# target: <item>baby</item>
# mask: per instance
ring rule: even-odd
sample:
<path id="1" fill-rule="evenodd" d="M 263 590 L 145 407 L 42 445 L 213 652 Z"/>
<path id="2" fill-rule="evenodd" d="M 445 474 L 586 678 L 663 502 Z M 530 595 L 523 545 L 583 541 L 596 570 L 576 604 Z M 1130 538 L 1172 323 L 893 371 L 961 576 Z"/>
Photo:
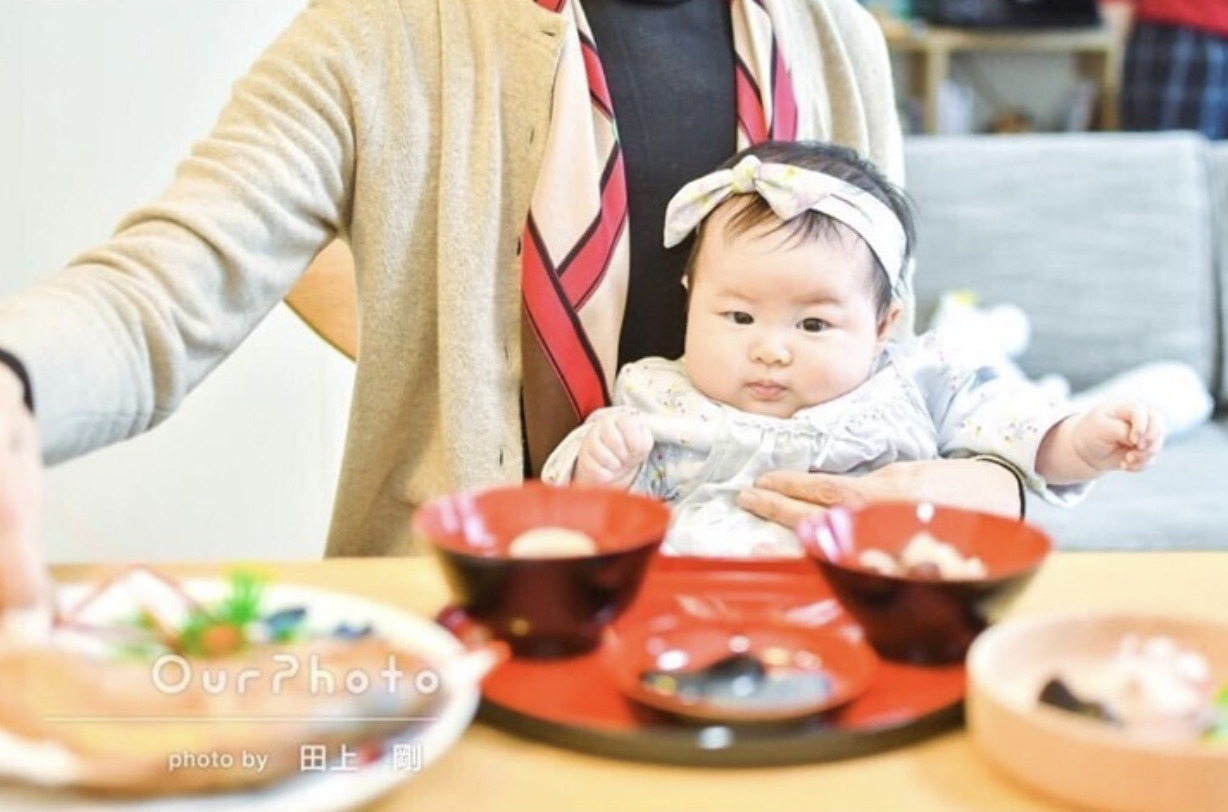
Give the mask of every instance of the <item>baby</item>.
<path id="1" fill-rule="evenodd" d="M 683 187 L 667 208 L 665 236 L 669 248 L 696 234 L 684 278 L 689 294 L 684 356 L 675 361 L 652 357 L 629 365 L 619 373 L 611 407 L 599 410 L 559 445 L 544 468 L 543 480 L 631 488 L 669 501 L 674 514 L 665 552 L 730 557 L 801 555 L 792 530 L 758 518 L 736 507 L 737 494 L 763 472 L 779 469 L 857 474 L 897 461 L 990 454 L 1016 467 L 1034 493 L 1062 505 L 1080 499 L 1091 480 L 1108 470 L 1139 471 L 1147 466 L 1162 446 L 1163 430 L 1152 408 L 1136 403 L 1104 404 L 1081 414 L 1023 381 L 999 378 L 932 334 L 892 341 L 891 328 L 902 310 L 895 295 L 911 256 L 914 228 L 907 198 L 851 150 L 826 144 L 769 142 L 742 151 L 724 167 Z"/>

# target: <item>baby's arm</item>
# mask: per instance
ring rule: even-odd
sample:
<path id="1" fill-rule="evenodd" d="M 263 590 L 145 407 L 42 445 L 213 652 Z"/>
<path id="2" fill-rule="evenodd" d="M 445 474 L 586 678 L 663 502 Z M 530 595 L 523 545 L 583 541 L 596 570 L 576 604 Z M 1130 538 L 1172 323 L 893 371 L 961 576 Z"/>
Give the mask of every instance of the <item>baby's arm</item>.
<path id="1" fill-rule="evenodd" d="M 571 481 L 582 485 L 602 485 L 628 489 L 634 481 L 641 466 L 648 457 L 653 447 L 653 436 L 643 415 L 629 409 L 616 409 L 595 418 L 581 442 Z"/>
<path id="2" fill-rule="evenodd" d="M 1036 472 L 1051 484 L 1070 484 L 1089 481 L 1110 470 L 1141 471 L 1152 461 L 1163 445 L 1164 433 L 1159 415 L 1151 407 L 1136 403 L 1100 404 L 1089 411 L 1066 418 L 1049 429 L 1040 444 L 1036 458 Z"/>

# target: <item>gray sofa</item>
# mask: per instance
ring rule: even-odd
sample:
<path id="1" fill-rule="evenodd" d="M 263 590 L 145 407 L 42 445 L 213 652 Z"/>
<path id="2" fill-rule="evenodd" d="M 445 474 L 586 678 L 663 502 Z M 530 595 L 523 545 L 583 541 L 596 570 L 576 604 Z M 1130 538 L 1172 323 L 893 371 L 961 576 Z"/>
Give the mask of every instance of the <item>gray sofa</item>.
<path id="1" fill-rule="evenodd" d="M 1033 326 L 1032 342 L 1019 363 L 1030 376 L 1059 372 L 1078 391 L 1146 361 L 1179 360 L 1192 365 L 1217 403 L 1216 419 L 1170 443 L 1150 470 L 1138 475 L 1112 474 L 1099 481 L 1085 502 L 1068 510 L 1030 499 L 1028 517 L 1050 531 L 1059 549 L 1228 548 L 1228 261 L 1228 148 L 1186 133 L 1146 134 L 1091 133 L 1066 135 L 915 137 L 906 142 L 907 186 L 918 210 L 917 296 L 922 325 L 940 293 L 953 289 L 974 289 L 982 304 L 1013 303 L 1024 309 Z"/>

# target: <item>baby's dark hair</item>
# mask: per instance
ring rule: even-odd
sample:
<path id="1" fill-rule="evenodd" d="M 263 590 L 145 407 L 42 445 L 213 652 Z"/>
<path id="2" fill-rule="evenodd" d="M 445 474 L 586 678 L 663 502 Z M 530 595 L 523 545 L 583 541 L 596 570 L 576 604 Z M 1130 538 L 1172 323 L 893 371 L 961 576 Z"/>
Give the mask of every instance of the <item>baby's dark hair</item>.
<path id="1" fill-rule="evenodd" d="M 890 282 L 891 277 L 902 278 L 914 250 L 915 228 L 912 205 L 905 193 L 884 177 L 874 165 L 847 147 L 817 141 L 767 141 L 743 150 L 717 168 L 730 169 L 747 156 L 753 155 L 763 162 L 784 164 L 824 173 L 840 179 L 868 192 L 891 209 L 903 227 L 905 238 L 902 266 L 890 275 L 877 256 L 871 253 L 876 271 L 871 282 L 877 315 L 880 319 L 886 316 L 895 295 Z M 735 237 L 763 224 L 774 223 L 773 231 L 782 231 L 785 241 L 817 240 L 840 233 L 841 222 L 826 214 L 809 210 L 788 221 L 781 221 L 760 195 L 742 195 L 737 198 L 743 207 L 727 222 L 727 233 Z M 704 219 L 696 231 L 684 272 L 688 288 L 692 288 L 695 258 L 708 220 Z"/>

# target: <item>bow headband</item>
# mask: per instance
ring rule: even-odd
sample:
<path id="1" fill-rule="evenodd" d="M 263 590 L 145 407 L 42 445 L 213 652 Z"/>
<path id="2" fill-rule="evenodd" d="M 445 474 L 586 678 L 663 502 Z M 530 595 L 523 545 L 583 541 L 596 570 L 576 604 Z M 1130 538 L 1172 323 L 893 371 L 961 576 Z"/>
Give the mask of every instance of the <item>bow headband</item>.
<path id="1" fill-rule="evenodd" d="M 893 288 L 897 285 L 903 264 L 906 241 L 904 228 L 891 208 L 868 192 L 831 175 L 786 164 L 764 163 L 754 156 L 745 156 L 733 168 L 718 170 L 688 183 L 672 198 L 666 210 L 664 243 L 667 248 L 678 244 L 724 201 L 734 195 L 756 193 L 765 200 L 777 216 L 787 221 L 809 209 L 825 214 L 848 226 L 864 240 L 888 274 Z"/>

